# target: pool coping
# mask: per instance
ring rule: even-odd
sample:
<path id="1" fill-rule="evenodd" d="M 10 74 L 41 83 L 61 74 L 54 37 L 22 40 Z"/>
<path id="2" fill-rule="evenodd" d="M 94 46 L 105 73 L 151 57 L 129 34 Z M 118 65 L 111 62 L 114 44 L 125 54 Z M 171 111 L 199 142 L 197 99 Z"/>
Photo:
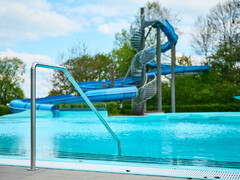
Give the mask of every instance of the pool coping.
<path id="1" fill-rule="evenodd" d="M 94 172 L 116 173 L 125 174 L 145 175 L 156 176 L 170 177 L 181 178 L 210 179 L 240 179 L 240 170 L 233 171 L 232 169 L 222 168 L 210 168 L 206 167 L 202 168 L 193 168 L 173 166 L 159 166 L 151 167 L 151 165 L 137 166 L 139 164 L 133 163 L 124 163 L 124 165 L 118 164 L 104 164 L 100 162 L 97 164 L 92 161 L 74 162 L 67 162 L 69 161 L 62 162 L 56 161 L 36 160 L 36 167 L 43 168 L 69 170 L 87 171 Z M 30 167 L 30 160 L 18 159 L 6 159 L 0 158 L 0 165 L 21 166 Z"/>

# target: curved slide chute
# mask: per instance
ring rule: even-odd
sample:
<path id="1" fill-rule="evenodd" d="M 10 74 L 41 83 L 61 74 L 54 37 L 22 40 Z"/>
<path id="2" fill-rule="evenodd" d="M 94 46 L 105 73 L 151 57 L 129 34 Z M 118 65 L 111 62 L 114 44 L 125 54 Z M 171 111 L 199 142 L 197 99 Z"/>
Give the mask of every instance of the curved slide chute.
<path id="1" fill-rule="evenodd" d="M 134 86 L 130 86 L 132 87 L 115 88 L 109 89 L 102 89 L 98 90 L 88 91 L 85 93 L 89 100 L 93 102 L 104 102 L 113 101 L 130 100 L 135 98 L 138 94 L 138 89 Z M 76 97 L 72 95 L 68 94 L 66 95 L 53 96 L 42 98 L 37 98 L 36 101 L 36 110 L 41 110 L 52 111 L 54 116 L 57 115 L 56 110 L 58 110 L 58 107 L 54 104 L 67 104 L 80 103 L 85 102 L 81 96 Z M 11 101 L 9 105 L 10 108 L 12 113 L 15 113 L 24 111 L 28 109 L 31 109 L 31 100 L 29 99 L 16 99 L 12 101 Z"/>
<path id="2" fill-rule="evenodd" d="M 23 99 L 15 99 L 11 101 L 9 105 L 10 108 L 12 113 L 16 113 L 21 112 L 28 109 L 31 109 L 31 103 L 29 102 L 25 102 L 25 99 L 21 100 Z M 36 103 L 36 110 L 40 110 L 51 111 L 55 112 L 54 111 L 58 110 L 58 107 L 54 104 L 46 104 Z"/>

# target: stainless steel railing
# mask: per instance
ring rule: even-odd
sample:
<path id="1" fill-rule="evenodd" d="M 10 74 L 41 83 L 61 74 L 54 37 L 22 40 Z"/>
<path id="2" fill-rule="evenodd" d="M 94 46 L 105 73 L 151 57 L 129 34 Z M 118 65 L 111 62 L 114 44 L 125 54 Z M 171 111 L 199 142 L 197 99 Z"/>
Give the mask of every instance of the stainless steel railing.
<path id="1" fill-rule="evenodd" d="M 62 66 L 50 65 L 36 62 L 32 64 L 31 71 L 31 166 L 29 170 L 33 170 L 32 171 L 36 170 L 36 67 L 38 67 L 50 69 L 59 70 L 63 71 L 69 80 L 85 101 L 97 116 L 102 123 L 116 141 L 118 146 L 118 155 L 121 155 L 121 144 L 119 139 L 101 115 L 96 109 L 94 106 L 82 90 L 77 83 L 73 78 L 65 67 Z"/>

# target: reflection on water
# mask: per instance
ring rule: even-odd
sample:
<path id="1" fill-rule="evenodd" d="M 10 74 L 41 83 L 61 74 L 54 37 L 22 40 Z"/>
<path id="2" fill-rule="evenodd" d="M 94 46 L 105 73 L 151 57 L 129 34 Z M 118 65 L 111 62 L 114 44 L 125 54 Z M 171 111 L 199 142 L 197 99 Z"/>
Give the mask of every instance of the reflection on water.
<path id="1" fill-rule="evenodd" d="M 23 141 L 21 137 L 16 135 L 12 135 L 2 134 L 0 136 L 0 154 L 3 155 L 26 155 L 27 153 L 27 151 L 23 145 Z"/>
<path id="2" fill-rule="evenodd" d="M 66 133 L 68 134 L 56 134 L 53 139 L 54 143 L 54 148 L 55 156 L 60 158 L 62 157 L 69 156 L 72 152 L 72 154 L 87 153 L 93 154 L 97 152 L 99 154 L 104 154 L 113 155 L 117 153 L 117 144 L 110 136 L 104 137 L 96 137 L 89 133 L 87 134 L 80 133 L 76 134 Z"/>

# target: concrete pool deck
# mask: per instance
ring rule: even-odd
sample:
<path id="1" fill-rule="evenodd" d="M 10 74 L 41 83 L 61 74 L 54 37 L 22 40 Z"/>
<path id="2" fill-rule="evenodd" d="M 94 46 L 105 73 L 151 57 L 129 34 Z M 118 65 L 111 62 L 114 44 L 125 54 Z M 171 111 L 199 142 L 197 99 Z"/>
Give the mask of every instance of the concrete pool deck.
<path id="1" fill-rule="evenodd" d="M 141 180 L 183 180 L 188 178 L 177 178 L 165 177 L 155 176 L 135 175 L 121 174 L 113 173 L 91 172 L 84 171 L 68 170 L 51 169 L 41 168 L 36 171 L 27 171 L 26 167 L 14 166 L 9 166 L 1 165 L 0 168 L 0 179 L 3 180 L 44 180 L 89 180 Z"/>

